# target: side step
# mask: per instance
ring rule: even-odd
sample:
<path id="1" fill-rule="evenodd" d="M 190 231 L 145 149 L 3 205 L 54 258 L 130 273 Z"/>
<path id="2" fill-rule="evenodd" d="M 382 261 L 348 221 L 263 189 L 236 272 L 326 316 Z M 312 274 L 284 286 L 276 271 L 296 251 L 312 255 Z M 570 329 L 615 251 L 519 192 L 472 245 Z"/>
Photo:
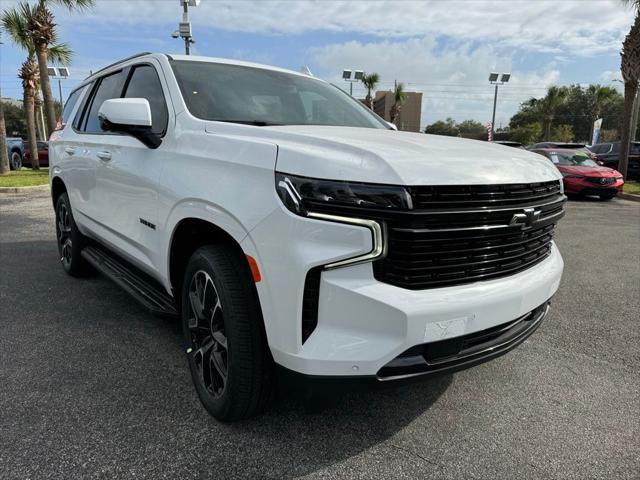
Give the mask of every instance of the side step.
<path id="1" fill-rule="evenodd" d="M 143 272 L 124 261 L 104 248 L 94 245 L 88 245 L 80 252 L 85 260 L 102 274 L 109 278 L 135 298 L 141 305 L 149 310 L 152 314 L 162 316 L 177 317 L 178 314 L 174 300 L 163 288 L 160 284 Z"/>

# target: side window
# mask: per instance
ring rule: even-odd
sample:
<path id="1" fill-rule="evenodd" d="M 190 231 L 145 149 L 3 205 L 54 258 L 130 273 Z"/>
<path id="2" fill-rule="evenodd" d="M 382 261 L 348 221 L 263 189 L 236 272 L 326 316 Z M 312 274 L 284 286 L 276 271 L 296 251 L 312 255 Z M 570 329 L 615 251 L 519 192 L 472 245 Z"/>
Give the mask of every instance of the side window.
<path id="1" fill-rule="evenodd" d="M 127 98 L 143 98 L 149 101 L 152 117 L 152 132 L 158 134 L 163 134 L 166 130 L 168 119 L 168 112 L 166 103 L 161 84 L 155 68 L 149 65 L 142 65 L 135 68 L 132 73 L 124 97 Z"/>
<path id="2" fill-rule="evenodd" d="M 65 104 L 62 114 L 62 117 L 60 122 L 59 129 L 62 129 L 67 123 L 70 115 L 78 101 L 82 92 L 85 89 L 81 88 L 71 93 Z"/>
<path id="3" fill-rule="evenodd" d="M 106 100 L 114 98 L 120 98 L 124 84 L 125 76 L 122 70 L 101 79 L 93 95 L 88 111 L 85 115 L 82 121 L 82 126 L 81 130 L 88 133 L 99 133 L 103 132 L 98 119 L 98 112 L 103 102 Z"/>
<path id="4" fill-rule="evenodd" d="M 616 144 L 612 144 L 612 150 L 609 152 L 615 154 L 619 153 L 620 147 L 620 143 L 614 143 Z"/>

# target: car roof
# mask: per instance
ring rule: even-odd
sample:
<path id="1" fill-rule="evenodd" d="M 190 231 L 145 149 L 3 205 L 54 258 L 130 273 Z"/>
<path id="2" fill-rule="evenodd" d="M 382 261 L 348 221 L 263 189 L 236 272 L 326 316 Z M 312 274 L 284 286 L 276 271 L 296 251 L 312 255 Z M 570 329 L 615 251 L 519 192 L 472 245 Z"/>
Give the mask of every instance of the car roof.
<path id="1" fill-rule="evenodd" d="M 106 66 L 95 72 L 83 80 L 82 85 L 88 83 L 101 76 L 108 71 L 112 69 L 116 69 L 122 64 L 135 59 L 147 57 L 157 58 L 160 57 L 168 58 L 169 60 L 182 61 L 202 62 L 240 66 L 279 72 L 310 78 L 309 75 L 286 69 L 269 65 L 239 60 L 214 57 L 188 55 L 168 54 L 160 53 L 142 52 L 137 54 L 124 58 Z"/>

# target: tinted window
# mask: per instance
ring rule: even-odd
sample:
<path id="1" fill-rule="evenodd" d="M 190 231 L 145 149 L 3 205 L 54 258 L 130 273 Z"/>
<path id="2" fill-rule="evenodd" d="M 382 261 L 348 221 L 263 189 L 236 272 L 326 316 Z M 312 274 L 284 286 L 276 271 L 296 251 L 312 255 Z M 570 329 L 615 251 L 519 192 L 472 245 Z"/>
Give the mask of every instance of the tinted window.
<path id="1" fill-rule="evenodd" d="M 120 71 L 102 78 L 93 97 L 88 114 L 86 114 L 83 122 L 84 126 L 81 130 L 90 133 L 98 133 L 102 132 L 98 118 L 98 112 L 103 102 L 106 100 L 114 98 L 120 98 L 124 84 L 124 72 Z"/>
<path id="2" fill-rule="evenodd" d="M 65 104 L 62 114 L 61 124 L 58 128 L 64 128 L 74 108 L 80 97 L 80 93 L 84 90 L 81 88 L 71 93 Z"/>
<path id="3" fill-rule="evenodd" d="M 168 118 L 167 108 L 161 84 L 158 76 L 154 68 L 148 65 L 144 65 L 135 68 L 131 76 L 125 95 L 126 98 L 144 98 L 148 100 L 150 105 L 152 117 L 152 132 L 159 134 L 164 133 L 166 129 Z"/>
<path id="4" fill-rule="evenodd" d="M 612 145 L 612 149 L 610 153 L 619 153 L 620 149 L 620 143 L 615 143 L 613 144 Z"/>
<path id="5" fill-rule="evenodd" d="M 198 61 L 172 61 L 172 65 L 183 97 L 189 110 L 194 116 L 207 120 L 263 125 L 327 125 L 381 128 L 389 128 L 383 122 L 362 104 L 337 88 L 311 77 L 266 69 Z"/>

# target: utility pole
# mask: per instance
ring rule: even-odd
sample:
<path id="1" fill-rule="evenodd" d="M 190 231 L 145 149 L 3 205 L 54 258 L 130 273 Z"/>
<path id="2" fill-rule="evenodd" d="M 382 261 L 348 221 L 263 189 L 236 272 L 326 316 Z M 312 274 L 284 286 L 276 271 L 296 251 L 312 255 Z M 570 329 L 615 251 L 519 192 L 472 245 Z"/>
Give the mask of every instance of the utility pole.
<path id="1" fill-rule="evenodd" d="M 191 22 L 189 21 L 188 10 L 189 6 L 195 7 L 199 5 L 200 0 L 179 0 L 183 9 L 182 20 L 179 24 L 179 28 L 171 34 L 173 38 L 182 38 L 184 41 L 186 55 L 190 55 L 190 50 L 191 44 L 195 43 L 192 33 Z"/>

